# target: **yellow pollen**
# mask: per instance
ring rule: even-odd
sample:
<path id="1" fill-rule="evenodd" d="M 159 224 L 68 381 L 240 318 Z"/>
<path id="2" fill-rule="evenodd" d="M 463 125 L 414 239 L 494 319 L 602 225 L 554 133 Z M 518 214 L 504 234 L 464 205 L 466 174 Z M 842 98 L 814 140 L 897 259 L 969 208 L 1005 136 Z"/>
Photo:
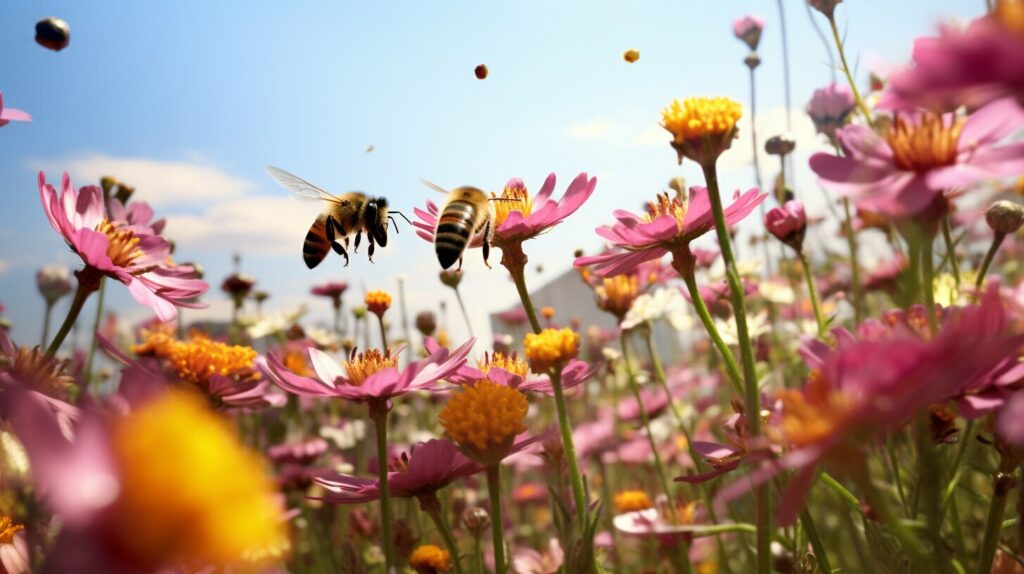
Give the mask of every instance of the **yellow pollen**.
<path id="1" fill-rule="evenodd" d="M 703 97 L 693 97 L 674 101 L 662 111 L 662 127 L 672 133 L 675 144 L 704 137 L 731 133 L 742 114 L 742 106 L 736 101 L 722 97 L 709 98 Z"/>
<path id="2" fill-rule="evenodd" d="M 529 195 L 528 190 L 524 187 L 505 187 L 500 196 L 491 193 L 494 212 L 494 228 L 498 227 L 504 223 L 512 212 L 520 212 L 524 218 L 532 213 L 532 200 Z"/>
<path id="3" fill-rule="evenodd" d="M 375 290 L 365 294 L 364 302 L 370 312 L 380 317 L 389 309 L 392 303 L 392 298 L 386 291 Z"/>
<path id="4" fill-rule="evenodd" d="M 176 343 L 175 336 L 174 327 L 169 324 L 160 323 L 152 327 L 142 329 L 141 332 L 142 343 L 131 347 L 132 352 L 137 356 L 150 356 L 158 358 L 166 358 L 170 353 L 171 347 Z"/>
<path id="5" fill-rule="evenodd" d="M 14 537 L 17 532 L 24 530 L 24 526 L 13 522 L 13 520 L 8 516 L 0 516 L 0 545 L 9 544 L 13 542 Z"/>
<path id="6" fill-rule="evenodd" d="M 1024 34 L 1024 0 L 997 0 L 996 6 L 993 14 L 996 20 L 1007 29 L 1018 34 Z"/>
<path id="7" fill-rule="evenodd" d="M 181 379 L 201 386 L 206 384 L 211 376 L 218 375 L 234 378 L 241 378 L 260 375 L 254 370 L 254 362 L 258 353 L 250 347 L 230 345 L 199 336 L 186 342 L 175 342 L 170 345 L 167 357 L 171 366 Z"/>
<path id="8" fill-rule="evenodd" d="M 652 508 L 653 504 L 646 492 L 642 490 L 624 490 L 615 494 L 613 501 L 616 512 L 621 513 L 640 511 Z"/>
<path id="9" fill-rule="evenodd" d="M 301 376 L 311 376 L 312 372 L 306 359 L 307 355 L 298 351 L 289 349 L 285 351 L 283 355 L 282 361 L 285 367 L 291 372 Z"/>
<path id="10" fill-rule="evenodd" d="M 546 373 L 554 367 L 560 368 L 578 355 L 580 338 L 579 334 L 568 328 L 558 329 L 545 329 L 539 334 L 528 333 L 524 340 L 524 347 L 527 358 L 533 371 L 539 373 Z"/>
<path id="11" fill-rule="evenodd" d="M 46 354 L 41 347 L 17 347 L 12 355 L 0 354 L 0 373 L 7 373 L 11 378 L 29 386 L 36 390 L 53 397 L 63 397 L 71 386 L 75 384 L 75 380 L 69 369 L 70 360 L 61 360 Z"/>
<path id="12" fill-rule="evenodd" d="M 193 395 L 179 391 L 171 391 L 116 422 L 112 436 L 113 454 L 119 469 L 119 494 L 112 508 L 111 523 L 121 544 L 140 563 L 165 563 L 183 557 L 202 563 L 222 565 L 263 557 L 279 557 L 288 547 L 285 525 L 272 480 L 262 459 L 242 445 L 227 422 L 210 411 Z"/>
<path id="13" fill-rule="evenodd" d="M 497 352 L 490 355 L 485 354 L 484 360 L 477 362 L 478 369 L 486 374 L 489 373 L 491 368 L 500 368 L 512 374 L 526 378 L 529 370 L 527 363 L 514 352 L 510 355 Z"/>
<path id="14" fill-rule="evenodd" d="M 527 398 L 516 390 L 485 379 L 454 394 L 439 414 L 439 422 L 450 438 L 477 460 L 490 462 L 501 459 L 508 451 L 515 437 L 526 430 L 524 420 L 528 410 Z"/>
<path id="15" fill-rule="evenodd" d="M 676 512 L 675 523 L 686 525 L 695 523 L 697 515 L 697 503 L 695 502 L 684 503 L 680 502 L 676 507 Z"/>
<path id="16" fill-rule="evenodd" d="M 921 119 L 916 125 L 897 114 L 885 137 L 892 150 L 897 165 L 905 170 L 922 171 L 955 163 L 959 138 L 966 118 L 958 118 L 947 124 L 941 116 L 931 113 L 922 113 Z"/>
<path id="17" fill-rule="evenodd" d="M 357 386 L 362 385 L 368 377 L 376 373 L 385 369 L 397 367 L 398 357 L 392 356 L 389 349 L 383 353 L 375 348 L 365 352 L 352 355 L 348 360 L 343 362 L 350 384 Z"/>
<path id="18" fill-rule="evenodd" d="M 602 279 L 602 284 L 595 288 L 598 305 L 601 309 L 621 319 L 628 312 L 639 292 L 639 278 L 633 275 L 626 274 Z"/>
<path id="19" fill-rule="evenodd" d="M 452 568 L 452 563 L 449 552 L 433 545 L 422 545 L 415 549 L 409 559 L 409 565 L 418 573 L 433 574 L 438 573 L 447 572 Z"/>
<path id="20" fill-rule="evenodd" d="M 788 442 L 798 448 L 813 444 L 825 438 L 835 429 L 844 423 L 851 405 L 848 397 L 839 391 L 833 389 L 829 383 L 817 369 L 810 374 L 803 390 L 787 389 L 779 392 L 779 397 L 783 403 L 782 432 Z"/>
<path id="21" fill-rule="evenodd" d="M 672 217 L 676 220 L 677 228 L 681 231 L 684 227 L 684 223 L 688 208 L 688 200 L 677 195 L 671 199 L 667 193 L 658 194 L 656 201 L 649 201 L 646 206 L 646 213 L 643 218 L 645 222 L 649 222 L 653 221 L 659 217 L 667 215 Z"/>
<path id="22" fill-rule="evenodd" d="M 119 227 L 105 219 L 96 226 L 96 231 L 105 234 L 109 240 L 106 254 L 115 266 L 122 267 L 130 267 L 136 259 L 143 255 L 143 251 L 138 246 L 139 240 L 132 231 Z"/>

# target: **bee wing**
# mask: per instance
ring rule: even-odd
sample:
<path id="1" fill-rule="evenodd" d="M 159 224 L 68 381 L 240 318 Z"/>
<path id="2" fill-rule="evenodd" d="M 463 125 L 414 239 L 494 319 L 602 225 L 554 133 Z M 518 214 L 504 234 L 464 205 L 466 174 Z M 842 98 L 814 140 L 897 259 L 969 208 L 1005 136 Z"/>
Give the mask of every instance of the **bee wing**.
<path id="1" fill-rule="evenodd" d="M 428 187 L 433 190 L 446 195 L 451 191 L 445 189 L 438 185 L 425 179 L 421 178 L 421 182 Z"/>
<path id="2" fill-rule="evenodd" d="M 337 203 L 341 201 L 338 197 L 309 182 L 282 169 L 271 166 L 265 166 L 266 172 L 280 185 L 290 192 L 291 196 L 296 199 L 310 201 L 322 200 Z"/>

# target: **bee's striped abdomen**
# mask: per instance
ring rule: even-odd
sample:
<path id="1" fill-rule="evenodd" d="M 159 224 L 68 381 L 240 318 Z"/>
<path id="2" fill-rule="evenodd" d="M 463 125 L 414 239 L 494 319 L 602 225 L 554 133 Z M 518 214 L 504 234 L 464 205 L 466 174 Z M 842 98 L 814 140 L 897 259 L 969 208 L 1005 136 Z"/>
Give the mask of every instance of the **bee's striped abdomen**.
<path id="1" fill-rule="evenodd" d="M 330 242 L 327 237 L 327 213 L 319 215 L 311 226 L 305 238 L 303 246 L 303 258 L 308 268 L 312 269 L 319 265 L 330 250 Z"/>
<path id="2" fill-rule="evenodd" d="M 478 217 L 478 209 L 472 202 L 460 199 L 456 199 L 447 204 L 439 217 L 434 239 L 435 243 L 435 250 L 442 268 L 447 269 L 460 259 L 473 234 L 475 223 Z"/>

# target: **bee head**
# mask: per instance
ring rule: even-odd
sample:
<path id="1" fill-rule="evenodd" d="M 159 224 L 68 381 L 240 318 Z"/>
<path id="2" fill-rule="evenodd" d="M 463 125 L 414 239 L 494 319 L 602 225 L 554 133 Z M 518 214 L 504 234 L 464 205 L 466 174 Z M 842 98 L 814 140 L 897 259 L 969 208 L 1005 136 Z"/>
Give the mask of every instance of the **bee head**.
<path id="1" fill-rule="evenodd" d="M 388 215 L 387 202 L 386 198 L 378 197 L 370 200 L 367 205 L 365 211 L 365 227 L 372 236 L 376 243 L 383 247 L 387 245 L 388 219 Z"/>

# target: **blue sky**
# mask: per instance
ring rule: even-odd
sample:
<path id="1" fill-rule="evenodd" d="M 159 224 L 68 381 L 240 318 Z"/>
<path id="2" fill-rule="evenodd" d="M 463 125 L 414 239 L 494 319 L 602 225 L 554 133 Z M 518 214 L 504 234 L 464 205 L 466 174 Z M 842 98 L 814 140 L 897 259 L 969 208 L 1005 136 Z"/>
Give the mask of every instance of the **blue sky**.
<path id="1" fill-rule="evenodd" d="M 565 225 L 526 247 L 531 260 L 546 269 L 528 278 L 535 286 L 569 266 L 574 248 L 598 249 L 600 242 L 592 232 L 617 207 L 635 208 L 680 173 L 697 183 L 694 167 L 679 168 L 658 123 L 660 109 L 674 97 L 727 94 L 746 104 L 749 98 L 744 46 L 731 35 L 731 20 L 748 12 L 766 17 L 758 80 L 759 136 L 784 129 L 781 47 L 776 2 L 744 0 L 648 2 L 250 2 L 18 1 L 0 5 L 0 87 L 7 105 L 28 110 L 36 121 L 0 128 L 0 301 L 7 306 L 18 340 L 38 340 L 42 303 L 33 286 L 35 269 L 48 262 L 78 263 L 44 221 L 34 176 L 42 167 L 54 181 L 67 169 L 78 186 L 109 172 L 138 187 L 137 198 L 150 201 L 170 221 L 166 233 L 180 244 L 177 260 L 202 262 L 211 285 L 209 317 L 226 316 L 227 306 L 217 287 L 231 268 L 231 254 L 243 253 L 243 267 L 273 294 L 268 309 L 301 304 L 311 284 L 344 277 L 358 287 L 395 289 L 396 275 L 409 277 L 410 311 L 435 307 L 450 295 L 438 284 L 432 249 L 405 227 L 372 266 L 359 255 L 346 270 L 335 256 L 310 273 L 300 259 L 301 240 L 318 208 L 291 201 L 263 172 L 263 164 L 275 164 L 336 192 L 358 189 L 388 197 L 392 206 L 409 212 L 433 194 L 418 182 L 423 177 L 445 186 L 468 184 L 495 189 L 511 176 L 522 176 L 534 190 L 552 170 L 559 175 L 559 192 L 581 170 L 599 177 L 596 196 Z M 864 81 L 869 63 L 905 61 L 915 36 L 932 33 L 940 19 L 969 19 L 984 9 L 982 0 L 907 2 L 850 0 L 839 7 L 850 55 Z M 831 78 L 826 54 L 801 1 L 786 0 L 794 109 Z M 486 271 L 475 253 L 466 259 L 466 297 L 478 331 L 486 332 L 486 313 L 515 302 L 515 292 L 501 268 Z M 57 54 L 33 43 L 33 23 L 48 14 L 65 18 L 73 30 L 71 46 Z M 741 139 L 723 162 L 725 187 L 750 186 L 749 139 Z M 121 289 L 113 289 L 112 305 L 132 320 L 147 317 Z M 801 154 L 815 147 L 807 120 L 794 112 Z M 307 323 L 327 322 L 329 306 L 312 300 Z M 626 48 L 640 49 L 640 61 L 630 66 L 620 58 Z M 476 81 L 472 69 L 483 62 L 491 69 L 488 80 Z M 801 168 L 796 181 L 817 196 L 811 177 Z M 452 332 L 462 337 L 461 323 L 453 318 Z"/>

